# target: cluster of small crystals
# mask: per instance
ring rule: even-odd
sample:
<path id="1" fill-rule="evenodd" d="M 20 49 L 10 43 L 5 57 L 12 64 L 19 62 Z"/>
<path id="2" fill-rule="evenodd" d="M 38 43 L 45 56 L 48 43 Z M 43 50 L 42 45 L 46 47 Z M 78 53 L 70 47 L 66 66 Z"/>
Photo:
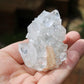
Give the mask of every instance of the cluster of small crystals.
<path id="1" fill-rule="evenodd" d="M 28 32 L 26 36 L 27 39 L 28 37 L 29 41 L 29 42 L 24 44 L 24 43 L 19 45 L 19 50 L 23 59 L 24 62 L 26 66 L 30 67 L 31 68 L 35 69 L 39 71 L 42 71 L 45 67 L 46 69 L 47 63 L 47 57 L 46 48 L 47 46 L 51 46 L 53 48 L 56 55 L 56 66 L 55 68 L 59 67 L 60 63 L 61 65 L 62 63 L 66 58 L 67 45 L 63 43 L 63 41 L 65 37 L 66 31 L 64 27 L 63 27 L 61 23 L 61 19 L 58 11 L 56 10 L 55 10 L 51 12 L 44 11 L 36 18 L 32 21 L 32 22 L 28 27 Z"/>

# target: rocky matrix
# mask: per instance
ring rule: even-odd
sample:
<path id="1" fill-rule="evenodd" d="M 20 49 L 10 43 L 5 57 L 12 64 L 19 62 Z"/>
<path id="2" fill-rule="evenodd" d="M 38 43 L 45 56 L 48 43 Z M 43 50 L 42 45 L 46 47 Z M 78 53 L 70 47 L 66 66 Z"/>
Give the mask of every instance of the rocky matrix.
<path id="1" fill-rule="evenodd" d="M 19 44 L 19 51 L 26 66 L 34 69 L 38 71 L 46 71 L 51 70 L 55 68 L 58 68 L 66 58 L 67 54 L 66 55 L 67 48 L 67 44 L 64 44 L 63 41 L 65 38 L 66 33 L 66 29 L 62 26 L 61 21 L 61 19 L 58 11 L 57 10 L 51 11 L 53 12 L 48 12 L 44 10 L 39 16 L 32 21 L 32 22 L 28 27 L 28 32 L 26 36 L 29 40 L 29 41 L 30 42 L 26 43 Z"/>

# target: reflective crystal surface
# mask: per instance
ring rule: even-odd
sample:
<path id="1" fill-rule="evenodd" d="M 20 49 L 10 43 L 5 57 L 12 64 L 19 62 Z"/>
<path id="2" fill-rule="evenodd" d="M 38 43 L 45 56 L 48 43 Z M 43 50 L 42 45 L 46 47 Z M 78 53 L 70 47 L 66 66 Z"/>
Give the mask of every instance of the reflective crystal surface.
<path id="1" fill-rule="evenodd" d="M 63 27 L 61 23 L 62 21 L 60 17 L 59 12 L 57 10 L 51 11 L 53 12 L 48 12 L 44 10 L 39 16 L 32 21 L 32 22 L 28 27 L 28 32 L 26 36 L 29 40 L 29 41 L 30 42 L 26 43 L 19 44 L 19 51 L 21 55 L 26 66 L 34 69 L 38 71 L 46 71 L 51 70 L 55 68 L 58 68 L 60 64 L 62 64 L 63 61 L 67 59 L 66 58 L 67 54 L 66 55 L 67 48 L 67 44 L 64 44 L 63 41 L 65 38 L 66 33 L 66 29 Z"/>

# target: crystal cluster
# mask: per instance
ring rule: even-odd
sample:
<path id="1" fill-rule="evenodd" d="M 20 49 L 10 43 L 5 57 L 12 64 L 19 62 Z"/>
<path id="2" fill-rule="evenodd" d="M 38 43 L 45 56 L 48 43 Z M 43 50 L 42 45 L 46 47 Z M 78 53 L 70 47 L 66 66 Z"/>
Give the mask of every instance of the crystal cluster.
<path id="1" fill-rule="evenodd" d="M 30 25 L 28 27 L 28 32 L 26 36 L 29 40 L 29 41 L 30 42 L 26 43 L 19 44 L 19 51 L 21 55 L 26 66 L 34 69 L 38 71 L 46 71 L 51 70 L 55 68 L 58 68 L 66 58 L 67 54 L 66 55 L 67 48 L 67 44 L 64 44 L 63 41 L 65 38 L 66 33 L 66 29 L 62 26 L 61 21 L 61 19 L 58 11 L 57 10 L 51 11 L 53 12 L 48 12 L 44 10 L 38 17 L 34 19 Z"/>

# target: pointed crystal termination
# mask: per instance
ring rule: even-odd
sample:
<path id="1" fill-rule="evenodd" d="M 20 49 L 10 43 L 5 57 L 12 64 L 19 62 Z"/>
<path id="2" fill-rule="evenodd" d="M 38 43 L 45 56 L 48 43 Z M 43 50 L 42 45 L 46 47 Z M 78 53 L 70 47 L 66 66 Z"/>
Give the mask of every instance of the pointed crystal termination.
<path id="1" fill-rule="evenodd" d="M 66 33 L 66 29 L 62 26 L 61 21 L 61 19 L 58 11 L 56 10 L 55 10 L 51 12 L 44 11 L 36 18 L 32 21 L 32 22 L 28 27 L 28 32 L 26 36 L 29 40 L 29 41 L 30 42 L 26 43 L 19 44 L 19 51 L 21 55 L 26 66 L 34 69 L 38 71 L 46 71 L 51 70 L 55 68 L 57 68 L 61 65 L 64 60 L 66 60 L 67 54 L 66 55 L 67 47 L 68 47 L 67 44 L 64 44 L 63 41 L 65 38 Z"/>

